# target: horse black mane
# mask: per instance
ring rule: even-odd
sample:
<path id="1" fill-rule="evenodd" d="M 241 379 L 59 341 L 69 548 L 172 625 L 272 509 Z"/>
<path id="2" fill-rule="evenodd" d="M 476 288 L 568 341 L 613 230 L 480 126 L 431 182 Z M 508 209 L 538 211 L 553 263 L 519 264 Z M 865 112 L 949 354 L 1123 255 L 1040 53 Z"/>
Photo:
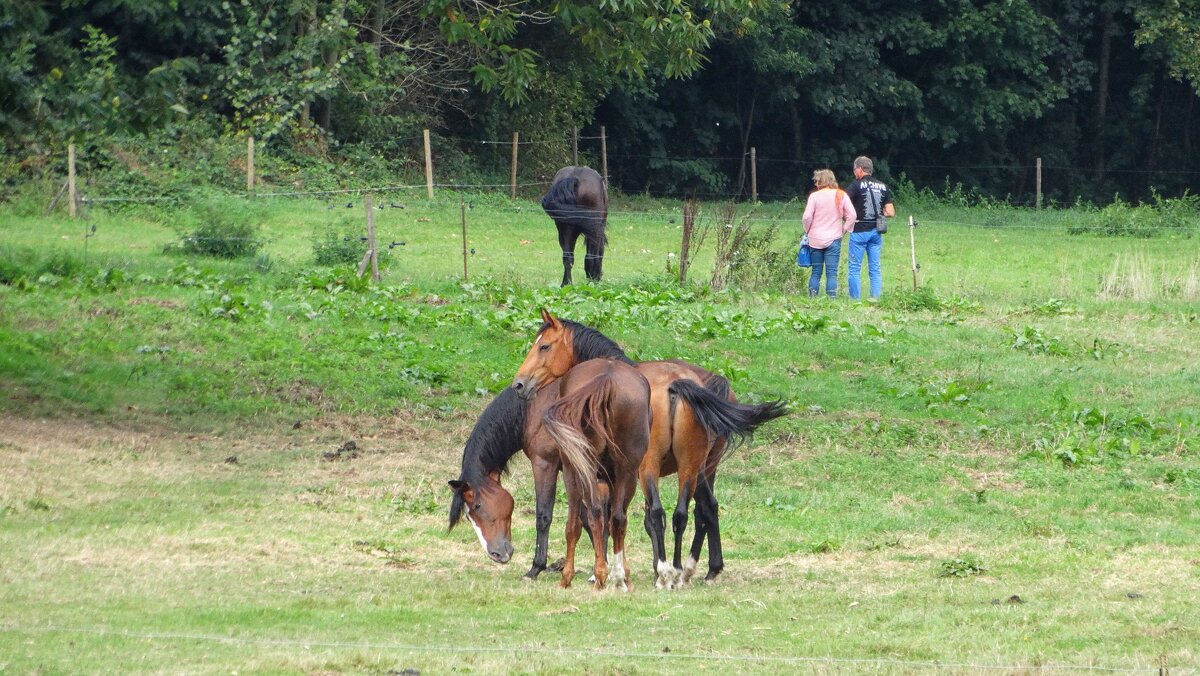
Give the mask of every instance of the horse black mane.
<path id="1" fill-rule="evenodd" d="M 520 398 L 512 387 L 505 387 L 481 413 L 464 447 L 460 480 L 477 487 L 487 475 L 493 472 L 507 473 L 507 463 L 523 446 L 523 434 L 528 408 L 528 402 Z M 450 508 L 450 528 L 454 527 L 461 518 L 465 500 L 461 491 L 455 491 Z"/>
<path id="2" fill-rule="evenodd" d="M 573 335 L 572 342 L 576 361 L 580 363 L 591 359 L 608 357 L 615 358 L 628 364 L 636 366 L 636 362 L 629 358 L 621 347 L 614 341 L 595 329 L 573 321 L 560 319 L 559 321 L 570 329 Z M 549 325 L 543 324 L 542 331 Z"/>

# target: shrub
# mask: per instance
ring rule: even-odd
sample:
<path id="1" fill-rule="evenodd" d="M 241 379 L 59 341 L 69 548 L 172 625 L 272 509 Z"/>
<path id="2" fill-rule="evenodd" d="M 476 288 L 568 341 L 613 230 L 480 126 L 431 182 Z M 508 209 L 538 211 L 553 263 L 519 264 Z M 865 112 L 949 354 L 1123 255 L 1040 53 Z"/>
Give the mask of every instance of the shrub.
<path id="1" fill-rule="evenodd" d="M 200 199 L 192 207 L 189 214 L 184 216 L 184 221 L 191 220 L 195 225 L 182 238 L 177 248 L 184 253 L 224 258 L 237 258 L 255 256 L 262 245 L 254 212 L 245 201 L 237 198 L 228 197 L 223 199 Z"/>
<path id="2" fill-rule="evenodd" d="M 313 242 L 314 263 L 321 266 L 333 266 L 347 264 L 356 264 L 363 258 L 367 244 L 360 239 L 363 235 L 361 223 L 343 222 L 318 226 L 314 227 Z M 383 260 L 382 251 L 379 259 Z"/>

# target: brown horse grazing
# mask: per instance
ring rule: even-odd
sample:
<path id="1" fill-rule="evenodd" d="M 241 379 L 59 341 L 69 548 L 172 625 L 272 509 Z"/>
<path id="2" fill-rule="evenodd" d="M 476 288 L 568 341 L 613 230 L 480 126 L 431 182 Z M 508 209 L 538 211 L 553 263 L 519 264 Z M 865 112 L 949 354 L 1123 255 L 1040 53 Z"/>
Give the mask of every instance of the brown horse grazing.
<path id="1" fill-rule="evenodd" d="M 620 589 L 628 591 L 630 580 L 625 554 L 628 506 L 636 490 L 640 466 L 649 445 L 650 429 L 650 385 L 633 366 L 614 359 L 594 359 L 579 364 L 565 373 L 560 382 L 560 397 L 551 404 L 543 416 L 545 428 L 559 447 L 568 502 L 568 517 L 566 531 L 566 555 L 560 586 L 569 587 L 575 574 L 574 557 L 583 519 L 590 525 L 595 556 L 594 569 L 594 589 L 603 590 L 609 577 L 607 561 L 607 539 L 611 535 L 613 543 L 612 578 Z"/>
<path id="2" fill-rule="evenodd" d="M 550 189 L 541 201 L 543 208 L 556 224 L 564 269 L 562 286 L 571 285 L 575 246 L 580 235 L 585 237 L 586 253 L 584 267 L 588 279 L 595 282 L 601 279 L 604 250 L 607 243 L 606 230 L 608 207 L 607 187 L 602 177 L 591 168 L 580 166 L 569 166 L 561 169 L 555 175 Z"/>
<path id="3" fill-rule="evenodd" d="M 781 401 L 754 406 L 735 403 L 727 379 L 687 362 L 674 360 L 637 363 L 636 367 L 651 385 L 651 444 L 638 473 L 646 500 L 645 526 L 654 548 L 657 587 L 673 587 L 687 583 L 693 573 L 706 538 L 709 552 L 707 580 L 713 580 L 723 569 L 717 502 L 713 490 L 717 467 L 727 452 L 729 439 L 744 440 L 761 424 L 787 413 Z M 525 398 L 533 398 L 579 363 L 590 359 L 607 357 L 634 364 L 615 342 L 590 327 L 553 317 L 543 309 L 544 322 L 531 349 L 515 376 L 512 388 Z M 675 537 L 673 567 L 667 565 L 665 546 L 665 514 L 658 491 L 658 478 L 679 472 L 679 496 L 672 522 Z M 687 508 L 693 496 L 696 500 L 696 531 L 687 563 L 682 562 L 682 540 L 688 519 Z"/>

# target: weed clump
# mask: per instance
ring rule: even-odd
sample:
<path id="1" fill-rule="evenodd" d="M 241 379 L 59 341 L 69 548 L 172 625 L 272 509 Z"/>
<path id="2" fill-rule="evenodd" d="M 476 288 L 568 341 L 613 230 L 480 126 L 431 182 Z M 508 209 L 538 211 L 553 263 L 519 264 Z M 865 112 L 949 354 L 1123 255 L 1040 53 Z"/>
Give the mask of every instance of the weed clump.
<path id="1" fill-rule="evenodd" d="M 960 556 L 942 561 L 938 567 L 937 573 L 938 577 L 952 577 L 963 578 L 981 574 L 988 571 L 978 556 L 972 553 L 965 553 Z"/>
<path id="2" fill-rule="evenodd" d="M 166 253 L 180 253 L 230 259 L 252 257 L 257 254 L 263 243 L 259 233 L 260 229 L 254 212 L 244 201 L 231 198 L 219 199 L 200 199 L 190 209 L 181 216 L 183 233 L 179 242 L 166 247 Z"/>

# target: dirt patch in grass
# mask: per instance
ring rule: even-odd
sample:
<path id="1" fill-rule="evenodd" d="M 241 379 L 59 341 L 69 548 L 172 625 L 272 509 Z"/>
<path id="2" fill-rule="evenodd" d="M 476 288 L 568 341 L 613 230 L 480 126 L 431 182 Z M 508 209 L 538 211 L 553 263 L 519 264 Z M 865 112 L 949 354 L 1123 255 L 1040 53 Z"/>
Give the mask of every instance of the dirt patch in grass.
<path id="1" fill-rule="evenodd" d="M 167 309 L 181 309 L 187 306 L 182 301 L 150 297 L 136 297 L 129 300 L 128 305 L 133 306 L 144 305 L 148 304 Z"/>

